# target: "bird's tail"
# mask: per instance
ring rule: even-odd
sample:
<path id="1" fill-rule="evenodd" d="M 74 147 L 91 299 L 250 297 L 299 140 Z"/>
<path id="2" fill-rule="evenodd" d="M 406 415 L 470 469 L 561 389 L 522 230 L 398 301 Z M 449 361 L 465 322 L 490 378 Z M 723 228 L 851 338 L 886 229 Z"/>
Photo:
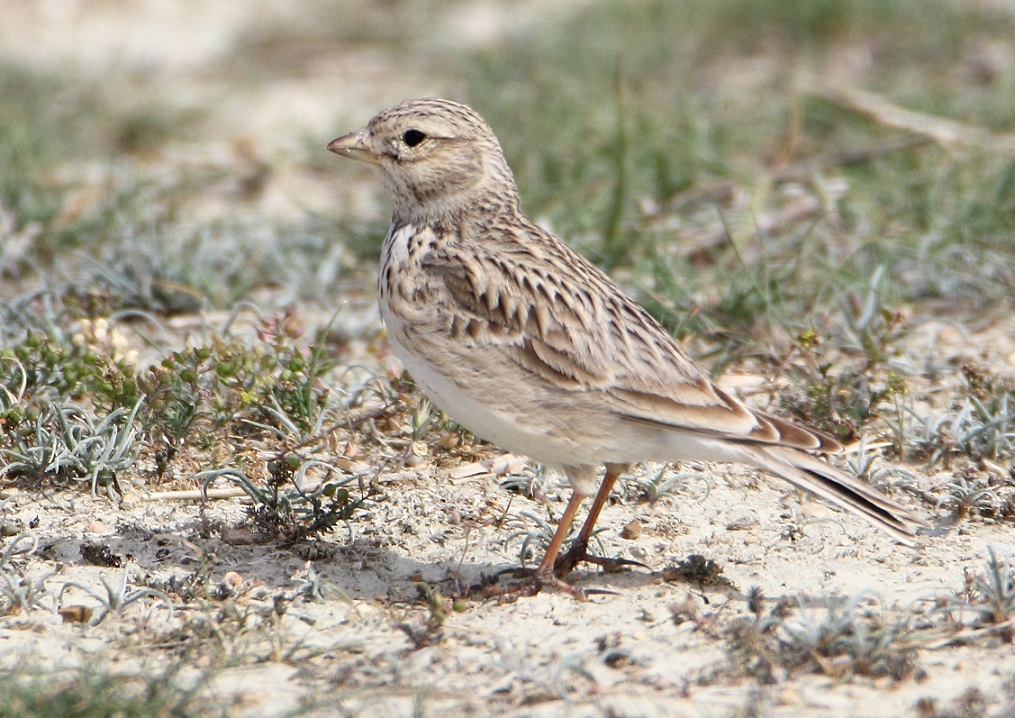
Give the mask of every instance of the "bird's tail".
<path id="1" fill-rule="evenodd" d="M 762 447 L 757 445 L 750 447 L 751 458 L 750 463 L 779 476 L 795 486 L 816 496 L 841 509 L 863 518 L 904 544 L 913 545 L 917 528 L 929 526 L 926 521 L 914 513 L 891 500 L 853 476 L 811 455 L 798 450 L 781 447 Z"/>

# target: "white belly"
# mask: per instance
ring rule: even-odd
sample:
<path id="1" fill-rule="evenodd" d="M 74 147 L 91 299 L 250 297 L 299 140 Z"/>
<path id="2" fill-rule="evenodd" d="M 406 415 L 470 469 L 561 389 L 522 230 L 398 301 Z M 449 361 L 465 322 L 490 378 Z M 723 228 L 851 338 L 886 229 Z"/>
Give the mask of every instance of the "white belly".
<path id="1" fill-rule="evenodd" d="M 486 401 L 465 390 L 427 362 L 396 341 L 393 336 L 396 332 L 388 332 L 391 344 L 404 367 L 427 396 L 455 421 L 480 438 L 490 442 L 504 450 L 529 456 L 543 463 L 559 465 L 578 465 L 588 462 L 588 456 L 576 450 L 572 443 L 550 436 L 519 413 L 498 410 L 494 405 L 502 402 Z"/>

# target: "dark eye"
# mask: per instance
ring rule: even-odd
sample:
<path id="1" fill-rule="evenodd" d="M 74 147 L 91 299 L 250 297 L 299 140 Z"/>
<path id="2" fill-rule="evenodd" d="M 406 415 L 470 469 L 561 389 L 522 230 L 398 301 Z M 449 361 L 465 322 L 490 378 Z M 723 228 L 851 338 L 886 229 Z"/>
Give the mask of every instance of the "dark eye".
<path id="1" fill-rule="evenodd" d="M 418 130 L 410 129 L 403 134 L 403 142 L 410 147 L 414 147 L 416 146 L 426 139 L 426 135 Z"/>

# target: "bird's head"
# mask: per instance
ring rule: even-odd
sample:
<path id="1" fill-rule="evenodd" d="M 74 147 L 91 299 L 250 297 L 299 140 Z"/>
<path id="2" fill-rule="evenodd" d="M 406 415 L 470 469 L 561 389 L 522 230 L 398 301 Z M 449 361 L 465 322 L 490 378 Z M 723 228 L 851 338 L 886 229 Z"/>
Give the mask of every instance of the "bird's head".
<path id="1" fill-rule="evenodd" d="M 408 222 L 435 221 L 477 205 L 516 206 L 517 189 L 497 139 L 485 121 L 468 106 L 446 100 L 427 98 L 410 100 L 378 113 L 362 130 L 339 137 L 328 144 L 327 149 L 339 155 L 371 163 L 380 168 L 385 188 L 393 206 L 395 218 Z"/>

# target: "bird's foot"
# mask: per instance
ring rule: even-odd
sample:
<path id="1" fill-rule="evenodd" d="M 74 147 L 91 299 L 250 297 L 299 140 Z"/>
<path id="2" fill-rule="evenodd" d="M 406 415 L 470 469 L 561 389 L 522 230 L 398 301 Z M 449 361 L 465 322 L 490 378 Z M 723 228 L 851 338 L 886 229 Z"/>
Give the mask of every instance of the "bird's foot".
<path id="1" fill-rule="evenodd" d="M 597 556 L 588 553 L 587 544 L 575 541 L 567 552 L 556 559 L 553 572 L 557 578 L 561 578 L 569 574 L 579 563 L 584 562 L 595 564 L 601 567 L 605 572 L 610 573 L 618 571 L 625 567 L 634 566 L 650 570 L 648 566 L 635 560 L 620 558 L 609 558 Z"/>
<path id="2" fill-rule="evenodd" d="M 567 594 L 578 600 L 585 600 L 588 596 L 598 594 L 616 594 L 608 589 L 582 589 L 562 580 L 581 562 L 593 563 L 603 568 L 604 572 L 616 572 L 626 567 L 635 566 L 648 570 L 648 566 L 635 560 L 619 558 L 606 558 L 590 554 L 587 550 L 587 544 L 576 540 L 565 554 L 558 556 L 550 568 L 549 564 L 536 568 L 513 568 L 505 569 L 483 580 L 480 584 L 470 587 L 468 594 L 483 599 L 495 598 L 501 601 L 512 602 L 523 596 L 535 596 L 545 587 L 550 587 Z M 500 584 L 500 578 L 509 575 L 519 580 L 512 583 Z"/>
<path id="3" fill-rule="evenodd" d="M 509 568 L 494 574 L 490 579 L 470 588 L 470 594 L 483 599 L 495 598 L 504 602 L 512 602 L 524 596 L 535 596 L 545 587 L 550 587 L 567 594 L 578 600 L 585 600 L 590 593 L 602 593 L 602 591 L 586 591 L 564 581 L 551 571 L 543 572 L 537 569 Z M 502 585 L 498 579 L 508 574 L 520 580 Z"/>

